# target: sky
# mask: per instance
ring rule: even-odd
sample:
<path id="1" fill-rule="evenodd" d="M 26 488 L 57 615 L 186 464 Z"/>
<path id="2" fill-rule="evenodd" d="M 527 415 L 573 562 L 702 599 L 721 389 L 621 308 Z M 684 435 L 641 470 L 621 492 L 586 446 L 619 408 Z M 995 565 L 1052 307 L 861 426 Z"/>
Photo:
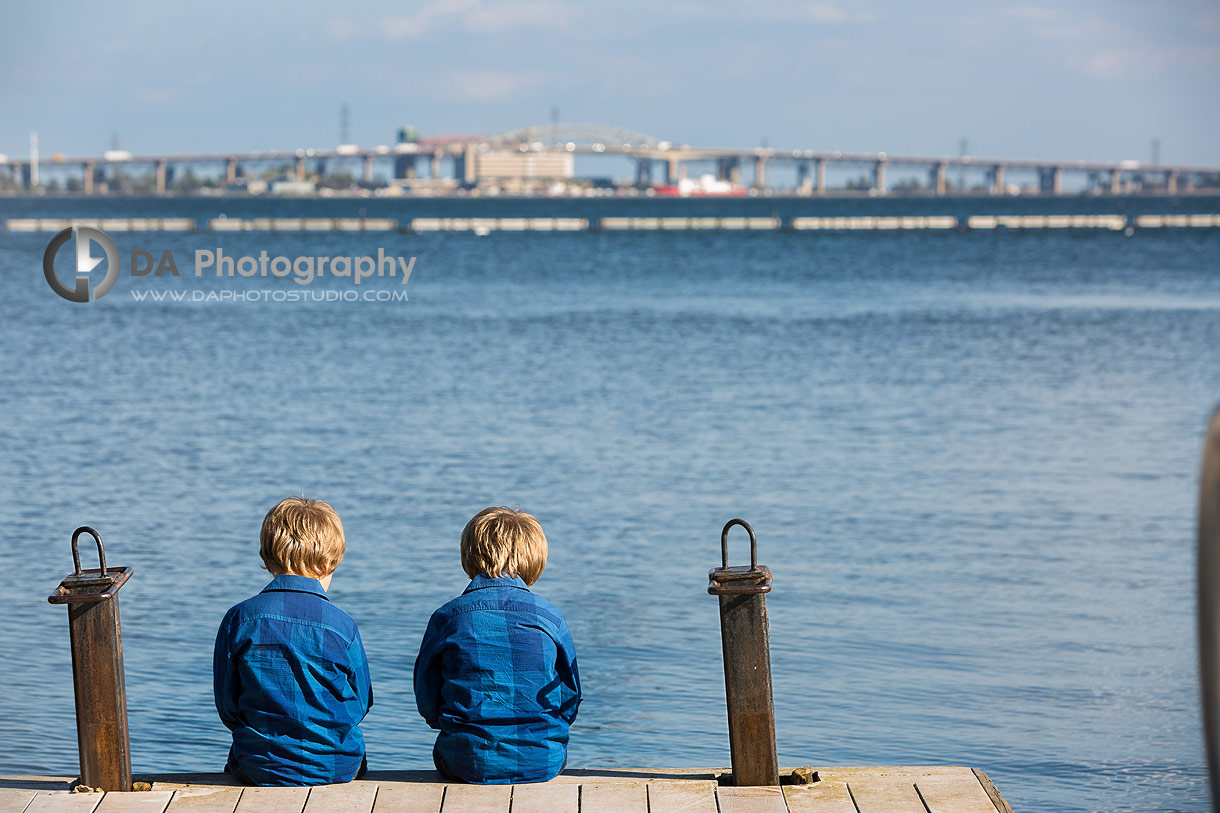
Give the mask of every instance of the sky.
<path id="1" fill-rule="evenodd" d="M 30 130 L 38 130 L 41 154 L 98 155 L 116 143 L 135 154 L 332 147 L 340 141 L 340 109 L 350 108 L 350 141 L 365 146 L 393 143 L 397 127 L 412 123 L 422 135 L 502 132 L 549 121 L 556 107 L 561 121 L 610 124 L 680 144 L 955 155 L 965 138 L 972 156 L 1149 161 L 1154 138 L 1166 163 L 1220 166 L 1220 2 L 1156 0 L 1093 2 L 799 2 L 795 0 L 579 3 L 554 0 L 432 0 L 428 2 L 214 2 L 194 4 L 123 0 L 102 4 L 0 0 L 0 155 L 26 157 Z"/>

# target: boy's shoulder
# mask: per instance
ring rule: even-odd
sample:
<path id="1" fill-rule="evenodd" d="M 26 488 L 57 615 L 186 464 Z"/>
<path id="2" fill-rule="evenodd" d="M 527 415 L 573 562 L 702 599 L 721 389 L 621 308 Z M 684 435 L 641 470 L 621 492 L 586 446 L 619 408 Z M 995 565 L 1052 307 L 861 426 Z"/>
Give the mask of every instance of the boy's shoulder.
<path id="1" fill-rule="evenodd" d="M 491 579 L 476 577 L 462 594 L 445 603 L 433 613 L 433 621 L 443 623 L 452 621 L 471 620 L 475 617 L 489 613 L 513 613 L 535 615 L 559 628 L 567 627 L 564 616 L 558 608 L 545 598 L 533 592 L 520 581 L 503 578 Z"/>
<path id="2" fill-rule="evenodd" d="M 346 611 L 331 602 L 317 580 L 300 577 L 278 576 L 260 592 L 242 601 L 230 608 L 225 617 L 225 623 L 235 625 L 253 623 L 283 621 L 316 625 L 330 628 L 348 638 L 358 636 L 357 624 Z"/>

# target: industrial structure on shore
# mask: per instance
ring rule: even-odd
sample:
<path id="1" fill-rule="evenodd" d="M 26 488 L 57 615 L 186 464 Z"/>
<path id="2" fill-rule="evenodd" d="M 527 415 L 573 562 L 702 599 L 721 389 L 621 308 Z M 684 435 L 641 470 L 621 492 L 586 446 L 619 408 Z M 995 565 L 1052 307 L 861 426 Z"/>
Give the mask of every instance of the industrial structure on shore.
<path id="1" fill-rule="evenodd" d="M 698 147 L 679 145 L 634 132 L 598 125 L 546 124 L 491 136 L 448 136 L 417 138 L 412 127 L 401 128 L 396 144 L 365 148 L 346 143 L 334 148 L 252 152 L 135 155 L 114 149 L 97 156 L 39 158 L 34 137 L 29 159 L 0 157 L 0 175 L 14 191 L 38 192 L 49 169 L 65 180 L 55 187 L 90 195 L 121 190 L 129 167 L 142 167 L 148 193 L 196 192 L 201 187 L 234 192 L 312 194 L 327 177 L 342 179 L 342 186 L 393 194 L 442 194 L 478 192 L 508 194 L 578 194 L 591 188 L 616 186 L 610 179 L 576 178 L 575 159 L 580 156 L 616 156 L 634 163 L 634 181 L 624 185 L 665 195 L 729 195 L 766 190 L 769 167 L 788 169 L 788 192 L 800 195 L 847 193 L 881 195 L 895 191 L 931 195 L 976 191 L 986 194 L 1064 194 L 1064 176 L 1075 175 L 1076 188 L 1102 194 L 1149 192 L 1175 194 L 1220 188 L 1220 167 L 1149 164 L 1136 161 L 1066 161 L 832 152 L 803 149 Z M 841 187 L 828 186 L 827 169 L 854 171 L 857 175 Z M 907 174 L 896 190 L 887 186 L 887 172 Z M 692 166 L 710 171 L 693 174 Z"/>

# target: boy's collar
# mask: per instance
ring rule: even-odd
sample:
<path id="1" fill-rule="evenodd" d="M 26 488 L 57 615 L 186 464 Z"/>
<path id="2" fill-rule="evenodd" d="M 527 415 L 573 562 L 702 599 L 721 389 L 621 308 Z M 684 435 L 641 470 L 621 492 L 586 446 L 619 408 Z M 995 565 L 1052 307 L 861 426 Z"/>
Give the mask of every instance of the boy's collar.
<path id="1" fill-rule="evenodd" d="M 275 577 L 261 592 L 287 591 L 294 592 L 303 592 L 317 595 L 329 601 L 328 597 L 319 580 L 315 578 L 289 574 L 282 574 Z"/>
<path id="2" fill-rule="evenodd" d="M 485 574 L 479 574 L 474 577 L 464 591 L 463 594 L 476 590 L 491 587 L 514 587 L 528 591 L 528 587 L 522 579 L 518 576 L 511 576 L 491 577 Z"/>

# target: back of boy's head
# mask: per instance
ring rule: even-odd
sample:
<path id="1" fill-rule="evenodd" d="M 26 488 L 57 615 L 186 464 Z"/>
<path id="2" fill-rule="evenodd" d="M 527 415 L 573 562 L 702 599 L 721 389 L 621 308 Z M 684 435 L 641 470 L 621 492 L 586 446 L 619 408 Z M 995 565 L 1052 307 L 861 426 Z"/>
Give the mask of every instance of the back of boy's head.
<path id="1" fill-rule="evenodd" d="M 482 573 L 492 577 L 519 576 L 528 586 L 537 581 L 545 568 L 548 550 L 546 538 L 537 519 L 530 514 L 504 507 L 491 507 L 477 513 L 465 527 L 461 536 L 461 558 L 463 569 L 472 578 Z"/>
<path id="2" fill-rule="evenodd" d="M 260 533 L 260 555 L 267 570 L 275 575 L 292 574 L 322 579 L 336 569 L 345 554 L 345 537 L 340 518 L 330 504 L 320 500 L 302 497 L 289 497 L 276 504 L 265 516 Z"/>

